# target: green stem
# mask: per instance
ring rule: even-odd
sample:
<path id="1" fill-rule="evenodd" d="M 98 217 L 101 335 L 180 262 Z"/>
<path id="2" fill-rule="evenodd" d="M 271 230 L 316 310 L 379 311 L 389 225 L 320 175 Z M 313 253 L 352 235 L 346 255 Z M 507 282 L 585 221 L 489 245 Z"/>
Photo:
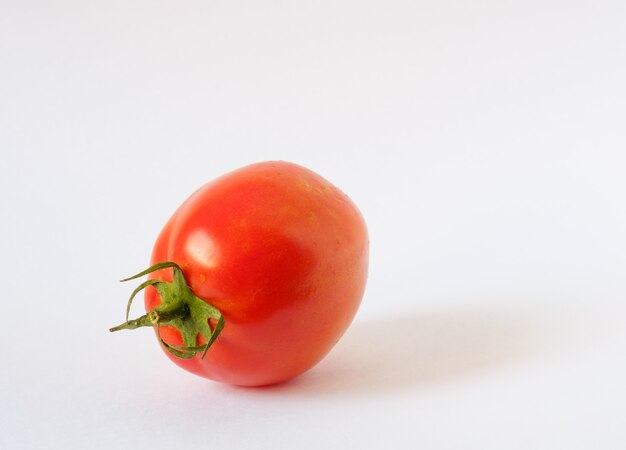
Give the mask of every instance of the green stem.
<path id="1" fill-rule="evenodd" d="M 148 313 L 136 319 L 131 319 L 126 322 L 114 327 L 110 328 L 108 331 L 113 332 L 125 329 L 129 330 L 134 329 L 141 327 L 154 325 L 150 319 Z"/>
<path id="2" fill-rule="evenodd" d="M 183 305 L 173 310 L 159 311 L 155 309 L 148 313 L 136 319 L 129 320 L 126 322 L 115 327 L 109 329 L 110 333 L 124 329 L 134 329 L 147 326 L 153 326 L 157 324 L 166 325 L 177 319 L 186 319 L 190 314 L 189 308 L 185 303 Z"/>
<path id="3" fill-rule="evenodd" d="M 156 264 L 144 271 L 123 281 L 134 279 L 161 269 L 172 268 L 174 272 L 173 281 L 169 282 L 157 280 L 149 280 L 143 283 L 135 289 L 128 300 L 127 311 L 127 317 L 132 301 L 138 292 L 149 286 L 155 287 L 161 298 L 161 304 L 139 318 L 129 320 L 109 330 L 113 332 L 126 329 L 130 330 L 142 327 L 167 325 L 176 327 L 181 335 L 184 346 L 173 346 L 160 339 L 164 348 L 175 356 L 186 359 L 192 358 L 200 351 L 202 359 L 221 332 L 224 326 L 224 319 L 220 311 L 193 293 L 188 285 L 181 268 L 175 263 L 169 261 Z M 197 338 L 200 333 L 204 337 L 206 345 L 197 346 Z M 216 325 L 212 330 L 209 323 L 210 318 L 217 320 Z"/>

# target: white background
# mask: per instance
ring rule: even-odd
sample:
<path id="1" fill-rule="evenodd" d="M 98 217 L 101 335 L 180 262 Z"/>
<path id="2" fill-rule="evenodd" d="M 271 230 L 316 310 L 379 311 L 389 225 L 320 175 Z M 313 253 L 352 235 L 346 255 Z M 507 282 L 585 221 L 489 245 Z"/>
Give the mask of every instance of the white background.
<path id="1" fill-rule="evenodd" d="M 625 1 L 351 0 L 295 1 L 6 1 L 0 1 L 0 269 L 2 274 L 0 344 L 0 447 L 4 449 L 219 448 L 240 449 L 347 448 L 502 449 L 626 449 L 626 176 L 626 5 Z M 349 331 L 323 363 L 293 382 L 264 389 L 233 388 L 192 376 L 169 363 L 148 330 L 110 334 L 107 328 L 121 322 L 130 287 L 115 281 L 146 267 L 156 234 L 179 203 L 206 181 L 240 166 L 267 159 L 286 159 L 313 169 L 343 189 L 359 205 L 370 227 L 371 273 L 362 308 Z"/>

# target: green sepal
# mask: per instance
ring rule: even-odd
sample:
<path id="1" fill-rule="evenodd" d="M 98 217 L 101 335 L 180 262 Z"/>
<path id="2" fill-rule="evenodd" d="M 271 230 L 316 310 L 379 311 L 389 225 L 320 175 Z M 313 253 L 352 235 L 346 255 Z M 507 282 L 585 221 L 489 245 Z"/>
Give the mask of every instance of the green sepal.
<path id="1" fill-rule="evenodd" d="M 197 353 L 202 352 L 201 357 L 204 358 L 208 350 L 220 334 L 224 326 L 224 318 L 219 310 L 194 294 L 188 284 L 180 267 L 176 263 L 168 261 L 156 264 L 134 276 L 121 280 L 126 281 L 138 278 L 158 270 L 169 268 L 173 268 L 173 281 L 169 282 L 158 280 L 148 280 L 138 286 L 131 295 L 128 301 L 126 312 L 126 322 L 116 327 L 110 329 L 110 331 L 117 331 L 123 329 L 132 329 L 144 326 L 156 326 L 160 341 L 163 347 L 173 355 L 183 359 L 189 359 L 195 357 Z M 128 317 L 132 301 L 137 294 L 148 286 L 155 287 L 161 298 L 161 303 L 146 314 L 137 319 L 129 320 Z M 180 332 L 184 346 L 176 346 L 165 342 L 160 335 L 160 326 L 173 326 Z M 197 345 L 198 334 L 202 335 L 207 344 Z M 218 320 L 216 325 L 212 330 L 208 319 Z"/>

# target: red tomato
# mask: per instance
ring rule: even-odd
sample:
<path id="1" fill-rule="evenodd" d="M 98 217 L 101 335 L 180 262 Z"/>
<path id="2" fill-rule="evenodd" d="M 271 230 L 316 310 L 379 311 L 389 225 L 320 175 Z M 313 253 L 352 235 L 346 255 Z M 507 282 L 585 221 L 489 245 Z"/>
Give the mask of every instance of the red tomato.
<path id="1" fill-rule="evenodd" d="M 368 261 L 368 239 L 365 223 L 357 208 L 345 194 L 317 174 L 300 166 L 285 162 L 265 162 L 251 165 L 225 175 L 203 186 L 181 205 L 164 227 L 154 245 L 152 264 L 170 261 L 178 264 L 193 294 L 221 312 L 224 327 L 205 355 L 200 351 L 187 358 L 180 357 L 169 350 L 184 350 L 185 344 L 177 327 L 170 324 L 160 326 L 158 330 L 168 356 L 180 367 L 206 378 L 237 385 L 254 386 L 272 384 L 290 379 L 310 369 L 328 353 L 349 326 L 359 306 L 366 284 Z M 163 300 L 157 289 L 149 285 L 144 293 L 147 312 L 157 309 Z M 172 281 L 172 270 L 168 268 L 151 273 L 149 279 Z M 202 334 L 195 332 L 198 347 L 207 342 Z M 214 329 L 217 321 L 211 319 L 211 324 Z"/>

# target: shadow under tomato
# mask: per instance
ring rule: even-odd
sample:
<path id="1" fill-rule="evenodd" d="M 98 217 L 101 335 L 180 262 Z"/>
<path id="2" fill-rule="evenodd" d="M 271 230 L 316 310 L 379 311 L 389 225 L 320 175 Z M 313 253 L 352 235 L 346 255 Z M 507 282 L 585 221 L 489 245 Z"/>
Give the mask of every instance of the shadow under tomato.
<path id="1" fill-rule="evenodd" d="M 526 334 L 515 317 L 506 314 L 498 316 L 484 311 L 456 311 L 425 314 L 412 314 L 376 320 L 356 321 L 325 360 L 309 372 L 289 382 L 260 389 L 267 392 L 287 392 L 298 395 L 353 394 L 384 392 L 469 376 L 474 373 L 501 365 L 525 352 Z"/>

